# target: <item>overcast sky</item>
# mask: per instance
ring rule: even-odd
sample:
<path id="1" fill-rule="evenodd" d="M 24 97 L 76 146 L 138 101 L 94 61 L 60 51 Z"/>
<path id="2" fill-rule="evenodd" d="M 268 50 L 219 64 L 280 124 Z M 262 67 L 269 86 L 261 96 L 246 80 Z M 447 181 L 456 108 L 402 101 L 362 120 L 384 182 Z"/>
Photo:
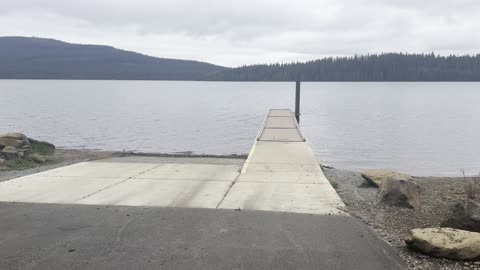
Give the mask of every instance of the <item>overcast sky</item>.
<path id="1" fill-rule="evenodd" d="M 200 60 L 228 66 L 269 62 L 302 61 L 324 57 L 383 52 L 434 52 L 442 54 L 475 54 L 480 52 L 480 0 L 174 0 L 168 1 L 158 0 L 3 0 L 0 6 L 0 36 L 33 36 L 54 38 L 74 43 L 102 44 L 162 57 Z"/>

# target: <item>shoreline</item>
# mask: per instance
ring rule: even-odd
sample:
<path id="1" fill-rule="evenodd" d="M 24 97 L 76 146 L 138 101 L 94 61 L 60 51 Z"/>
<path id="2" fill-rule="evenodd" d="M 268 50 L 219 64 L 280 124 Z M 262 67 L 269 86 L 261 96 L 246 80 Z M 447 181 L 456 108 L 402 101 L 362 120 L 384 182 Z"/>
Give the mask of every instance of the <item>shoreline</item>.
<path id="1" fill-rule="evenodd" d="M 163 153 L 150 153 L 134 152 L 112 151 L 85 149 L 75 149 L 57 148 L 51 158 L 53 161 L 47 164 L 39 164 L 32 168 L 28 168 L 20 170 L 0 170 L 0 182 L 36 173 L 70 165 L 77 163 L 96 160 L 119 157 L 137 156 L 154 157 L 202 158 L 219 158 L 242 159 L 246 159 L 248 155 L 239 155 L 235 154 L 231 155 L 218 155 L 196 154 L 190 154 L 185 152 L 169 154 Z"/>
<path id="2" fill-rule="evenodd" d="M 417 228 L 439 227 L 449 214 L 450 208 L 456 203 L 465 199 L 464 184 L 463 177 L 449 177 L 427 176 L 418 177 L 412 176 L 413 180 L 420 186 L 421 199 L 423 207 L 417 210 L 376 204 L 376 200 L 378 189 L 368 185 L 359 172 L 324 166 L 320 164 L 323 172 L 345 204 L 344 210 L 370 227 L 381 238 L 395 249 L 405 261 L 410 269 L 463 269 L 465 262 L 455 261 L 431 257 L 409 250 L 404 243 L 404 238 L 409 235 L 410 230 Z M 81 162 L 119 157 L 144 156 L 148 157 L 213 158 L 247 159 L 247 155 L 197 155 L 186 153 L 167 154 L 163 153 L 144 153 L 92 150 L 68 149 L 57 149 L 52 156 L 54 163 L 48 164 L 40 164 L 36 167 L 22 170 L 14 170 L 0 171 L 0 182 Z M 480 269 L 472 263 L 472 267 L 467 269 Z"/>

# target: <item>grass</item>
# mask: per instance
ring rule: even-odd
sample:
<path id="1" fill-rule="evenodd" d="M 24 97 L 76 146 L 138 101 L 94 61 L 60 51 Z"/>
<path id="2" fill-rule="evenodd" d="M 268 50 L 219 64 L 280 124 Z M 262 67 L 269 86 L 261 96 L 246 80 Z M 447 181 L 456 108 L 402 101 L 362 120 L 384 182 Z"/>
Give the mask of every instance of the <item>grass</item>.
<path id="1" fill-rule="evenodd" d="M 9 160 L 2 164 L 5 169 L 8 170 L 22 170 L 32 168 L 38 166 L 38 163 L 37 163 L 33 161 L 24 159 L 19 159 L 21 160 Z"/>
<path id="2" fill-rule="evenodd" d="M 0 171 L 3 170 L 22 170 L 34 168 L 40 166 L 49 165 L 57 163 L 59 161 L 50 159 L 43 163 L 38 163 L 32 160 L 28 159 L 21 159 L 17 160 L 10 160 L 0 165 Z"/>
<path id="3" fill-rule="evenodd" d="M 31 144 L 32 149 L 32 153 L 36 153 L 42 155 L 52 155 L 54 152 L 55 148 L 51 145 L 47 143 L 41 142 L 35 142 Z"/>
<path id="4" fill-rule="evenodd" d="M 338 187 L 338 183 L 334 181 L 331 181 L 330 183 L 334 189 L 337 189 Z"/>
<path id="5" fill-rule="evenodd" d="M 54 146 L 48 143 L 36 141 L 31 143 L 31 154 L 42 156 L 46 157 L 44 162 L 38 162 L 34 159 L 28 157 L 16 160 L 8 160 L 1 164 L 0 165 L 0 171 L 17 170 L 23 170 L 41 166 L 53 164 L 59 162 L 47 156 L 53 155 L 55 150 Z"/>

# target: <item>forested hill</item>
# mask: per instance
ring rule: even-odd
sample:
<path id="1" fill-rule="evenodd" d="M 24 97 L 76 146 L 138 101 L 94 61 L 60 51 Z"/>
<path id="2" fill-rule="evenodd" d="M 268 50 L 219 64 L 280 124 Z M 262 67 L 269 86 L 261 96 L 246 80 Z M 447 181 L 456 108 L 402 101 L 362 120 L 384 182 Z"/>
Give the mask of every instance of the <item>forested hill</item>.
<path id="1" fill-rule="evenodd" d="M 210 80 L 239 81 L 291 81 L 295 79 L 297 73 L 301 73 L 301 80 L 308 81 L 480 81 L 480 55 L 472 56 L 436 56 L 432 54 L 405 54 L 389 53 L 387 54 L 332 58 L 328 58 L 302 63 L 275 64 L 246 66 L 222 71 L 211 76 Z"/>
<path id="2" fill-rule="evenodd" d="M 120 79 L 143 80 L 200 80 L 211 74 L 224 69 L 223 67 L 201 62 L 159 58 L 152 57 L 107 46 L 71 44 L 52 39 L 17 37 L 0 37 L 0 79 Z"/>
<path id="3" fill-rule="evenodd" d="M 236 68 L 227 68 L 203 62 L 152 57 L 107 46 L 73 44 L 51 39 L 20 37 L 0 37 L 0 79 L 95 79 L 118 80 L 201 80 L 224 81 L 293 81 L 298 73 L 304 81 L 480 81 L 480 55 L 472 56 L 437 56 L 433 54 L 402 54 L 394 53 L 349 57 L 327 58 L 301 63 L 271 64 L 244 66 Z"/>

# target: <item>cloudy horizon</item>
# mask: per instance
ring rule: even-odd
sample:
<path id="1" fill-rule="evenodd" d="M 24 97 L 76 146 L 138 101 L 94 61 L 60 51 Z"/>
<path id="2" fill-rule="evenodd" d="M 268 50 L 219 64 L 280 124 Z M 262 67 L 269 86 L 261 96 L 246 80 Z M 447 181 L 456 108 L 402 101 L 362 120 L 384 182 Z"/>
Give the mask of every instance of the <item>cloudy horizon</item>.
<path id="1" fill-rule="evenodd" d="M 313 60 L 329 56 L 348 56 L 356 54 L 391 52 L 454 54 L 478 54 L 480 45 L 480 38 L 477 34 L 480 29 L 480 4 L 475 0 L 446 1 L 380 0 L 312 0 L 288 1 L 282 0 L 238 1 L 206 0 L 202 1 L 180 0 L 169 2 L 146 0 L 129 1 L 123 0 L 86 0 L 79 2 L 56 0 L 21 0 L 2 3 L 0 10 L 0 36 L 32 36 L 56 39 L 72 43 L 95 44 L 107 45 L 158 57 L 198 60 L 226 66 L 237 66 L 248 64 Z"/>

